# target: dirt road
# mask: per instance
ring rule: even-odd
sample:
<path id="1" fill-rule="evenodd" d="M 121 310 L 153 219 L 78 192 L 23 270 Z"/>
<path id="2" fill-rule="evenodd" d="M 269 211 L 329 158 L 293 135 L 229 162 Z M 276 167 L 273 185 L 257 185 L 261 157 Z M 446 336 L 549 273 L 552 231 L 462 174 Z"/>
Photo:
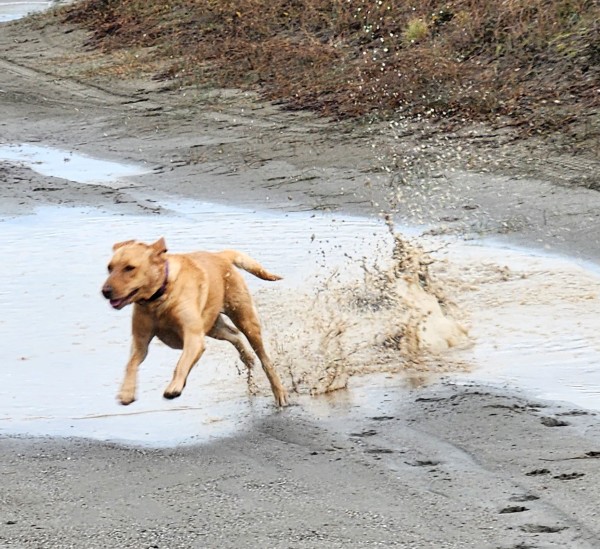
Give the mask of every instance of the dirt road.
<path id="1" fill-rule="evenodd" d="M 315 415 L 300 405 L 256 419 L 243 434 L 200 445 L 157 449 L 128 447 L 85 440 L 0 437 L 0 547 L 269 547 L 544 548 L 597 548 L 600 530 L 597 508 L 600 426 L 594 413 L 469 385 L 455 385 L 451 380 L 431 388 L 374 387 L 365 405 Z M 162 214 L 161 200 L 172 195 L 284 211 L 328 210 L 374 215 L 395 206 L 397 218 L 408 223 L 425 223 L 435 232 L 495 236 L 599 260 L 600 194 L 573 184 L 577 172 L 595 168 L 571 158 L 571 168 L 544 149 L 530 151 L 530 159 L 499 142 L 486 148 L 467 147 L 471 141 L 434 137 L 425 143 L 418 134 L 376 127 L 351 128 L 299 113 L 291 114 L 235 91 L 167 90 L 144 78 L 134 82 L 92 76 L 93 55 L 79 55 L 79 33 L 7 26 L 0 31 L 0 138 L 2 143 L 34 143 L 146 166 L 149 172 L 122 187 L 82 184 L 41 175 L 24 167 L 0 163 L 0 213 L 4 218 L 28 212 L 43 204 L 90 206 L 118 213 Z M 553 176 L 531 179 L 531 167 L 542 166 Z M 17 364 L 1 364 L 2 375 L 8 375 Z M 470 162 L 488 172 L 465 172 Z"/>

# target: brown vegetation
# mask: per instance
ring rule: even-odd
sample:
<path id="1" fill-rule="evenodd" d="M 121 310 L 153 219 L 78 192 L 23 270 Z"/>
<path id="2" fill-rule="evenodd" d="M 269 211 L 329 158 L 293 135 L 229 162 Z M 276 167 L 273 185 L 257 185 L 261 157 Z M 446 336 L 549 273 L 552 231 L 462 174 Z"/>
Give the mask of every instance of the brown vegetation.
<path id="1" fill-rule="evenodd" d="M 380 0 L 84 0 L 61 9 L 62 20 L 89 28 L 91 33 L 87 46 L 108 52 L 135 47 L 147 48 L 152 62 L 161 62 L 157 78 L 170 79 L 178 85 L 199 84 L 257 89 L 268 99 L 279 100 L 292 109 L 310 108 L 335 117 L 374 116 L 418 116 L 455 121 L 479 119 L 509 122 L 532 132 L 562 128 L 577 117 L 593 116 L 600 102 L 600 4 L 595 0 L 424 0 L 417 2 Z"/>

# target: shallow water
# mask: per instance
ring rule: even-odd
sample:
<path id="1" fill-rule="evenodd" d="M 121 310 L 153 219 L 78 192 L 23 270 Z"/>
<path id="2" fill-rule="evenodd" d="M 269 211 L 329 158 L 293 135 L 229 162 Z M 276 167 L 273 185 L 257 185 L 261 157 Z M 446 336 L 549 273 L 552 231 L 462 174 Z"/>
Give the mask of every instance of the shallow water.
<path id="1" fill-rule="evenodd" d="M 19 19 L 31 13 L 47 9 L 55 3 L 51 1 L 40 1 L 36 2 L 29 1 L 7 0 L 0 0 L 0 23 Z"/>
<path id="2" fill-rule="evenodd" d="M 0 290 L 0 339 L 4 342 L 0 354 L 2 380 L 0 404 L 0 433 L 77 436 L 159 445 L 198 441 L 232 433 L 264 414 L 275 413 L 267 391 L 256 397 L 248 397 L 245 375 L 239 375 L 235 352 L 225 343 L 210 341 L 207 352 L 193 372 L 183 396 L 175 401 L 164 401 L 161 396 L 170 376 L 178 353 L 156 343 L 140 371 L 138 402 L 122 408 L 115 400 L 129 346 L 129 312 L 112 310 L 98 293 L 113 242 L 134 236 L 149 241 L 166 234 L 172 250 L 241 248 L 286 278 L 280 283 L 267 283 L 248 277 L 253 293 L 277 300 L 291 288 L 304 288 L 337 265 L 346 265 L 346 254 L 359 258 L 385 248 L 386 230 L 380 222 L 364 219 L 302 214 L 280 215 L 191 202 L 172 202 L 170 208 L 180 212 L 170 216 L 118 216 L 91 210 L 46 207 L 31 215 L 0 221 L 0 252 L 4 260 L 4 282 Z M 472 372 L 457 375 L 492 383 L 511 382 L 543 397 L 573 402 L 598 409 L 600 388 L 598 331 L 600 279 L 595 271 L 562 258 L 532 254 L 528 251 L 454 243 L 448 245 L 440 255 L 441 275 L 454 295 L 472 310 L 471 333 L 477 338 L 474 347 L 456 353 L 474 365 Z M 351 392 L 327 398 L 322 402 L 346 402 L 374 389 L 364 382 L 351 384 Z M 400 377 L 394 384 L 399 388 L 403 383 Z"/>
<path id="3" fill-rule="evenodd" d="M 465 303 L 472 312 L 470 333 L 478 342 L 472 348 L 461 353 L 463 358 L 476 366 L 470 373 L 458 375 L 472 380 L 516 386 L 542 398 L 570 402 L 586 408 L 600 410 L 600 342 L 598 335 L 600 328 L 600 271 L 595 264 L 574 261 L 567 257 L 537 253 L 522 248 L 510 248 L 491 243 L 493 248 L 480 244 L 459 247 L 452 251 L 454 262 L 458 254 L 463 268 L 472 270 L 464 279 L 475 285 L 474 289 L 463 294 Z"/>
<path id="4" fill-rule="evenodd" d="M 265 414 L 276 413 L 260 371 L 255 376 L 262 386 L 259 397 L 249 397 L 245 375 L 230 344 L 210 340 L 205 356 L 191 374 L 186 390 L 176 402 L 161 399 L 178 354 L 159 343 L 153 345 L 148 359 L 140 368 L 138 401 L 129 407 L 120 407 L 115 400 L 129 348 L 129 311 L 113 311 L 99 294 L 113 242 L 133 238 L 150 242 L 164 235 L 171 251 L 240 248 L 285 278 L 281 282 L 269 283 L 246 277 L 266 320 L 266 340 L 273 348 L 304 336 L 298 325 L 311 323 L 309 295 L 337 268 L 337 282 L 361 279 L 361 261 L 383 263 L 390 258 L 391 238 L 384 223 L 378 220 L 318 213 L 274 213 L 172 198 L 162 205 L 170 215 L 139 216 L 46 206 L 27 216 L 0 219 L 0 252 L 3 258 L 4 281 L 0 289 L 0 376 L 0 433 L 91 437 L 139 444 L 166 445 L 199 441 L 233 433 Z M 435 250 L 434 275 L 465 317 L 474 345 L 444 354 L 439 361 L 453 371 L 456 363 L 467 364 L 468 372 L 452 374 L 454 378 L 521 387 L 539 397 L 566 401 L 600 410 L 600 345 L 596 337 L 600 327 L 600 275 L 596 265 L 576 263 L 568 259 L 481 241 L 471 243 L 430 237 L 418 239 L 424 249 Z M 89 172 L 92 165 L 93 181 L 108 185 L 132 184 L 122 177 L 145 172 L 144 167 L 101 161 L 35 145 L 1 145 L 0 159 L 24 163 L 44 174 L 90 183 Z M 401 389 L 408 382 L 400 373 L 383 378 L 352 378 L 349 390 L 317 398 L 293 397 L 316 414 L 343 413 L 391 387 Z M 369 351 L 366 332 L 382 329 L 376 312 L 363 320 L 373 324 L 352 334 Z M 310 362 L 313 357 L 290 345 L 285 359 Z M 287 326 L 271 324 L 285 320 L 289 310 L 299 316 Z M 396 227 L 403 235 L 418 236 L 416 228 Z M 366 360 L 377 365 L 376 351 Z M 403 358 L 395 354 L 391 359 L 400 364 Z M 311 326 L 313 336 L 321 327 Z"/>
<path id="5" fill-rule="evenodd" d="M 123 178 L 144 174 L 152 170 L 148 167 L 99 159 L 66 150 L 32 144 L 2 144 L 0 148 L 0 161 L 4 161 L 24 165 L 45 176 L 57 177 L 84 184 L 102 184 L 106 186 L 114 186 Z"/>

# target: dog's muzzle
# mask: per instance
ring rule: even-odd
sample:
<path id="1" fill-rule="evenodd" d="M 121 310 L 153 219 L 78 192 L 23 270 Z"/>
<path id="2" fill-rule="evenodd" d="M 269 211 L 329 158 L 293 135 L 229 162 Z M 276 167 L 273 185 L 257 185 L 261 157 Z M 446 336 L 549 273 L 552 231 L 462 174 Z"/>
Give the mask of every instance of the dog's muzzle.
<path id="1" fill-rule="evenodd" d="M 113 290 L 111 286 L 107 285 L 104 285 L 102 289 L 102 295 L 107 299 L 111 299 L 113 294 Z"/>
<path id="2" fill-rule="evenodd" d="M 102 289 L 102 293 L 105 298 L 109 300 L 111 306 L 115 309 L 120 309 L 122 308 L 131 302 L 131 300 L 140 289 L 136 289 L 126 296 L 122 298 L 115 298 L 114 295 L 113 288 L 109 285 L 105 285 Z"/>

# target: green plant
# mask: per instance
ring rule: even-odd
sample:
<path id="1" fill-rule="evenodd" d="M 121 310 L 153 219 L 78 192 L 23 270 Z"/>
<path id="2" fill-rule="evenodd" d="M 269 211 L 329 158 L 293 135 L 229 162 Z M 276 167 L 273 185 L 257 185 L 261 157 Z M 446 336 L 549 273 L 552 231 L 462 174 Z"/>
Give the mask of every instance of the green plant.
<path id="1" fill-rule="evenodd" d="M 403 38 L 406 43 L 412 44 L 421 42 L 427 38 L 429 34 L 429 27 L 427 23 L 423 20 L 419 18 L 408 20 L 408 24 L 402 34 Z"/>

